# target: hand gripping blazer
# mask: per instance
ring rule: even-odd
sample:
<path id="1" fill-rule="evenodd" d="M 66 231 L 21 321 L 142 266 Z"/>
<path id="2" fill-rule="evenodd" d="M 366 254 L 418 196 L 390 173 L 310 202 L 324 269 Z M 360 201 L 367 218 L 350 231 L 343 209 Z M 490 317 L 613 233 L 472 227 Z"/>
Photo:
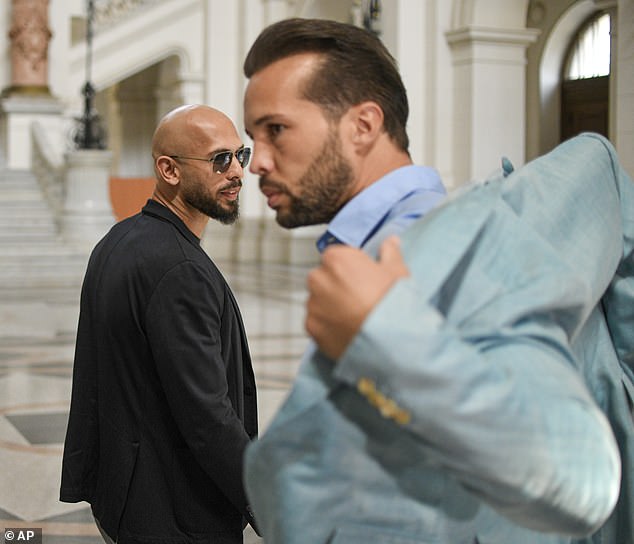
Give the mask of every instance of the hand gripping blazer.
<path id="1" fill-rule="evenodd" d="M 151 199 L 139 214 L 114 226 L 92 253 L 83 284 L 74 368 L 72 398 L 62 469 L 61 500 L 67 502 L 88 501 L 105 531 L 119 543 L 218 544 L 241 543 L 245 518 L 252 521 L 242 483 L 242 465 L 245 446 L 257 432 L 256 391 L 250 356 L 239 309 L 225 280 L 199 244 L 199 240 L 174 213 Z"/>
<path id="2" fill-rule="evenodd" d="M 600 136 L 585 133 L 506 177 L 495 178 L 442 205 L 410 228 L 403 236 L 403 251 L 412 275 L 394 286 L 364 322 L 361 330 L 336 365 L 315 350 L 305 359 L 289 397 L 262 438 L 248 447 L 246 458 L 247 491 L 267 544 L 414 544 L 555 544 L 574 543 L 632 544 L 634 540 L 634 409 L 634 186 L 619 165 L 612 145 Z"/>

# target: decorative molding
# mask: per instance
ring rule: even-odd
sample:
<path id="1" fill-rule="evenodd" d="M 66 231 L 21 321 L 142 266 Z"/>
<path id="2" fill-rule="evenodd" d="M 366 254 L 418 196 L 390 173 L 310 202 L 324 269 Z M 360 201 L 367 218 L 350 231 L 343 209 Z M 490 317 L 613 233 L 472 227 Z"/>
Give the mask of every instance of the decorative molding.
<path id="1" fill-rule="evenodd" d="M 133 13 L 139 12 L 144 7 L 157 5 L 167 0 L 97 0 L 95 6 L 95 32 L 103 28 L 108 27 L 129 16 Z"/>
<path id="2" fill-rule="evenodd" d="M 515 29 L 504 29 L 473 26 L 446 32 L 447 41 L 451 46 L 467 43 L 471 43 L 476 42 L 492 44 L 503 44 L 522 45 L 527 46 L 536 41 L 540 33 L 538 29 L 527 28 Z"/>
<path id="3" fill-rule="evenodd" d="M 596 4 L 597 9 L 602 10 L 610 10 L 618 8 L 618 4 L 617 0 L 594 0 L 595 6 Z"/>
<path id="4" fill-rule="evenodd" d="M 477 27 L 469 27 L 467 28 L 446 32 L 447 41 L 452 50 L 453 62 L 455 66 L 474 63 L 476 61 L 480 63 L 490 63 L 498 65 L 507 64 L 515 65 L 526 63 L 525 52 L 530 44 L 536 41 L 540 33 L 539 29 L 504 29 Z"/>

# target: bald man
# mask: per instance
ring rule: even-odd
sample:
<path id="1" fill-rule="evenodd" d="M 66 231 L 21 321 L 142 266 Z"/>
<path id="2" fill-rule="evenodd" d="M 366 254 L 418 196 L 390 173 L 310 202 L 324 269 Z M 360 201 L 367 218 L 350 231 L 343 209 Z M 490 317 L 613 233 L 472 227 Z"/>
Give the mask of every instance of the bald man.
<path id="1" fill-rule="evenodd" d="M 158 123 L 152 144 L 156 185 L 152 196 L 140 213 L 115 225 L 92 252 L 83 284 L 74 364 L 72 398 L 64 451 L 60 500 L 67 502 L 88 501 L 105 542 L 129 543 L 230 544 L 243 542 L 243 528 L 254 521 L 242 486 L 242 458 L 246 445 L 258 434 L 255 381 L 241 315 L 233 294 L 217 268 L 199 244 L 209 218 L 228 224 L 237 220 L 243 171 L 251 157 L 230 119 L 218 110 L 200 105 L 187 105 L 171 111 Z"/>

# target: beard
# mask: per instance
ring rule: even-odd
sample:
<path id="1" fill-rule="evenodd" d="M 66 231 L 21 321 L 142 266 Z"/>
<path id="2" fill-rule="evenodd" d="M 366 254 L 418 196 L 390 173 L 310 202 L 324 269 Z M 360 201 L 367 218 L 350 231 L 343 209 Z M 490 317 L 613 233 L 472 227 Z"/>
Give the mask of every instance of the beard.
<path id="1" fill-rule="evenodd" d="M 215 200 L 205 185 L 198 183 L 187 187 L 183 194 L 183 198 L 186 203 L 207 216 L 224 224 L 232 224 L 239 218 L 239 203 L 238 199 L 229 202 L 224 205 L 217 200 Z M 242 186 L 241 182 L 235 182 L 222 188 L 224 190 Z"/>
<path id="2" fill-rule="evenodd" d="M 293 228 L 304 226 L 327 223 L 336 215 L 342 205 L 341 197 L 353 183 L 353 174 L 352 167 L 340 151 L 341 143 L 335 130 L 331 130 L 327 139 L 322 148 L 304 174 L 297 182 L 299 195 L 292 195 L 287 187 L 265 178 L 260 178 L 260 186 L 270 186 L 288 196 L 290 202 L 288 208 L 276 210 L 276 220 L 279 225 L 285 228 Z"/>

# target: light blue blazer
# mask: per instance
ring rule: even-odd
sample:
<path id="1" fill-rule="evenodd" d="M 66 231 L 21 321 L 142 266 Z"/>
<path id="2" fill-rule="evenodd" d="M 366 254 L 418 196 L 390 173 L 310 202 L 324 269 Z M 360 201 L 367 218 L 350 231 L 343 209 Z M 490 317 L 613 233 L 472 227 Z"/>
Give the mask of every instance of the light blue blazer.
<path id="1" fill-rule="evenodd" d="M 632 544 L 634 540 L 634 349 L 634 186 L 619 165 L 613 147 L 601 136 L 586 134 L 573 139 L 507 177 L 494 178 L 439 207 L 403 235 L 403 250 L 412 275 L 396 284 L 372 312 L 342 358 L 335 364 L 313 349 L 308 352 L 288 398 L 262 438 L 247 449 L 245 485 L 266 544 L 428 544 L 553 544 L 574 543 Z"/>

